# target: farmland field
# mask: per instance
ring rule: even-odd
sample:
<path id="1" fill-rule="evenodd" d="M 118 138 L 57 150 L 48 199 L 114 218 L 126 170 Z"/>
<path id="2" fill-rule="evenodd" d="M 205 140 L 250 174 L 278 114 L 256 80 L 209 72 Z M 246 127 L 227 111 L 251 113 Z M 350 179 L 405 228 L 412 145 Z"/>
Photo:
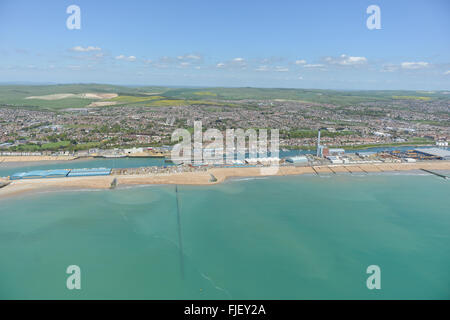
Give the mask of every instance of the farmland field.
<path id="1" fill-rule="evenodd" d="M 203 105 L 233 105 L 232 101 L 253 100 L 289 100 L 341 106 L 363 103 L 391 102 L 401 100 L 431 101 L 436 100 L 450 100 L 450 96 L 447 92 L 399 91 L 347 91 L 325 90 L 293 89 L 263 88 L 189 88 L 149 87 L 133 87 L 97 84 L 70 84 L 68 85 L 38 85 L 32 86 L 6 85 L 0 86 L 0 106 L 24 107 L 48 110 L 57 110 L 71 108 L 78 108 L 94 106 L 127 106 L 158 107 L 188 105 L 198 104 Z M 101 98 L 106 94 L 115 94 L 118 96 L 111 98 Z"/>

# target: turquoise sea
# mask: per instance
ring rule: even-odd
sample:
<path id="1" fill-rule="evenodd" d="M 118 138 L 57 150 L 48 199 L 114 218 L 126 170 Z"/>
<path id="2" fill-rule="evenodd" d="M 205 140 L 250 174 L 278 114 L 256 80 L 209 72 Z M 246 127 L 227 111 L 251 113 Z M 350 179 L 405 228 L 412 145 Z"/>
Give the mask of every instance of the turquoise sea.
<path id="1" fill-rule="evenodd" d="M 0 200 L 0 299 L 351 299 L 450 299 L 450 181 L 426 174 L 408 173 L 404 174 L 385 174 L 314 176 L 310 175 L 232 180 L 213 186 L 178 186 L 178 213 L 175 186 L 150 186 L 101 191 L 50 192 L 25 195 Z M 77 264 L 81 269 L 81 290 L 67 290 L 66 285 L 66 267 Z M 378 265 L 381 269 L 381 290 L 369 290 L 366 286 L 368 265 Z"/>

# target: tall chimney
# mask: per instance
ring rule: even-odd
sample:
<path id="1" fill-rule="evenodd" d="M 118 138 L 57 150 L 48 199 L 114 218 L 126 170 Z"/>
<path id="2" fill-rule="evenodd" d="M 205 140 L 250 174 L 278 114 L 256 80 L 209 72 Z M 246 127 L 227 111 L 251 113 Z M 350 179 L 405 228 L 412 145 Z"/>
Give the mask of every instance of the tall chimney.
<path id="1" fill-rule="evenodd" d="M 320 153 L 320 141 L 321 131 L 319 128 L 318 133 L 317 148 L 316 155 L 317 157 L 321 156 Z"/>

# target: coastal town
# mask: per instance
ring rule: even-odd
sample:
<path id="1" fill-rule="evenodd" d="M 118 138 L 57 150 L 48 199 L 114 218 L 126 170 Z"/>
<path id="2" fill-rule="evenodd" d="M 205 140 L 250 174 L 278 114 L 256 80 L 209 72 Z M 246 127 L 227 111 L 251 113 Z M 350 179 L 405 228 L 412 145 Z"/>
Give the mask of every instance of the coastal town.
<path id="1" fill-rule="evenodd" d="M 448 100 L 425 100 L 405 99 L 392 99 L 390 104 L 373 102 L 369 105 L 364 103 L 346 106 L 295 101 L 263 100 L 243 100 L 204 105 L 199 104 L 161 107 L 112 106 L 105 108 L 69 108 L 56 111 L 4 106 L 0 108 L 0 155 L 60 155 L 83 156 L 103 154 L 110 155 L 127 155 L 137 152 L 136 147 L 159 152 L 167 152 L 171 143 L 171 133 L 178 128 L 192 130 L 194 120 L 202 119 L 203 127 L 223 130 L 230 128 L 267 128 L 278 129 L 280 133 L 280 148 L 285 149 L 314 149 L 317 130 L 322 128 L 322 143 L 330 147 L 341 147 L 349 149 L 359 149 L 368 147 L 410 145 L 414 146 L 427 145 L 447 146 L 450 133 L 450 120 Z"/>
<path id="2" fill-rule="evenodd" d="M 0 178 L 0 196 L 53 187 L 73 187 L 109 189 L 115 189 L 118 185 L 153 184 L 187 184 L 202 185 L 219 183 L 234 177 L 253 177 L 260 176 L 313 174 L 317 175 L 342 174 L 361 174 L 402 171 L 421 171 L 445 179 L 449 178 L 444 172 L 450 170 L 450 151 L 443 148 L 418 148 L 403 151 L 394 149 L 377 152 L 364 152 L 347 153 L 342 148 L 329 148 L 321 143 L 321 132 L 319 128 L 316 143 L 316 153 L 282 157 L 274 156 L 253 158 L 243 155 L 243 159 L 239 159 L 238 155 L 234 154 L 231 160 L 227 159 L 226 154 L 220 154 L 223 161 L 213 162 L 206 158 L 199 162 L 187 157 L 182 163 L 175 165 L 169 154 L 160 153 L 156 157 L 164 159 L 164 164 L 157 166 L 135 167 L 64 169 L 36 170 L 25 172 L 18 172 L 6 177 Z M 30 157 L 9 155 L 0 157 L 0 163 L 5 161 L 10 162 L 26 160 Z M 76 158 L 64 158 L 53 156 L 45 160 L 66 160 L 67 166 Z M 138 149 L 139 157 L 151 157 L 148 150 Z M 108 158 L 112 156 L 103 155 L 98 157 Z"/>

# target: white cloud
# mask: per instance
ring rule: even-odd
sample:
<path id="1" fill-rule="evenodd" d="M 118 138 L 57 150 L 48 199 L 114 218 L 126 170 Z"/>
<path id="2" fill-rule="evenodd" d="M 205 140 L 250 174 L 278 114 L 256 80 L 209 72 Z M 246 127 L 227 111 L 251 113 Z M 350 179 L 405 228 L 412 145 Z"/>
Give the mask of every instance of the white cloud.
<path id="1" fill-rule="evenodd" d="M 267 65 L 262 65 L 258 67 L 254 70 L 256 71 L 263 72 L 269 71 L 269 69 Z"/>
<path id="2" fill-rule="evenodd" d="M 289 68 L 282 66 L 271 67 L 267 65 L 261 65 L 256 68 L 255 71 L 264 72 L 272 71 L 277 72 L 288 72 L 289 70 Z"/>
<path id="3" fill-rule="evenodd" d="M 245 69 L 247 66 L 247 64 L 244 58 L 238 58 L 240 57 L 229 60 L 231 61 L 220 62 L 215 66 L 218 68 L 238 68 Z"/>
<path id="4" fill-rule="evenodd" d="M 430 64 L 427 62 L 402 62 L 401 65 L 402 68 L 405 69 L 420 69 L 428 67 Z"/>
<path id="5" fill-rule="evenodd" d="M 449 70 L 445 72 L 444 71 L 444 75 L 450 75 L 450 70 Z"/>
<path id="6" fill-rule="evenodd" d="M 304 59 L 300 60 L 296 60 L 295 63 L 297 65 L 302 65 L 306 64 L 306 60 L 302 60 Z"/>
<path id="7" fill-rule="evenodd" d="M 128 56 L 128 57 L 124 55 L 120 55 L 115 57 L 116 60 L 122 60 L 132 62 L 136 61 L 136 57 L 134 56 Z"/>
<path id="8" fill-rule="evenodd" d="M 169 68 L 169 65 L 165 63 L 161 63 L 157 62 L 158 63 L 153 64 L 153 66 L 159 69 L 164 69 Z"/>
<path id="9" fill-rule="evenodd" d="M 342 55 L 336 58 L 332 57 L 329 57 L 325 58 L 325 61 L 330 64 L 332 64 L 344 66 L 352 66 L 366 64 L 367 62 L 367 58 L 363 57 L 354 56 L 350 56 L 343 54 Z"/>
<path id="10" fill-rule="evenodd" d="M 276 72 L 287 72 L 290 70 L 286 67 L 280 66 L 276 66 L 275 69 Z"/>
<path id="11" fill-rule="evenodd" d="M 200 55 L 196 54 L 185 54 L 187 55 L 179 56 L 176 58 L 179 60 L 201 60 L 204 58 Z"/>
<path id="12" fill-rule="evenodd" d="M 396 65 L 390 64 L 386 64 L 385 66 L 384 64 L 381 71 L 384 72 L 393 72 L 398 70 L 398 66 Z"/>
<path id="13" fill-rule="evenodd" d="M 304 67 L 307 68 L 323 68 L 326 67 L 322 64 L 305 64 Z"/>
<path id="14" fill-rule="evenodd" d="M 101 48 L 99 47 L 90 46 L 86 47 L 78 46 L 76 46 L 70 49 L 71 51 L 80 52 L 88 52 L 97 51 L 101 51 Z"/>
<path id="15" fill-rule="evenodd" d="M 231 66 L 245 68 L 247 65 L 246 60 L 243 58 L 237 57 L 239 58 L 233 58 L 235 59 L 231 60 L 230 64 Z"/>

